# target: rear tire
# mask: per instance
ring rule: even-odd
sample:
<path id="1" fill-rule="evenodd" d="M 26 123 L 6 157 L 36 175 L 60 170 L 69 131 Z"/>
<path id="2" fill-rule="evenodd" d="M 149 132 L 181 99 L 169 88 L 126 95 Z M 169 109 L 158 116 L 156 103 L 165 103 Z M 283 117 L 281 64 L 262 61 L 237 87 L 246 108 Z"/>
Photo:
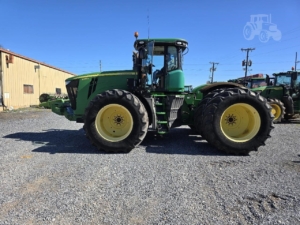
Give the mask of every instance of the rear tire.
<path id="1" fill-rule="evenodd" d="M 277 123 L 281 122 L 284 117 L 285 113 L 285 108 L 283 102 L 279 101 L 281 100 L 275 99 L 268 99 L 268 102 L 272 108 L 272 110 L 271 111 L 274 116 L 274 118 L 273 123 Z"/>
<path id="2" fill-rule="evenodd" d="M 136 96 L 127 91 L 114 89 L 115 90 L 109 90 L 97 95 L 89 104 L 85 111 L 84 122 L 84 128 L 87 137 L 99 150 L 103 150 L 107 152 L 128 152 L 140 144 L 146 135 L 148 129 L 149 121 L 147 112 L 144 106 Z"/>
<path id="3" fill-rule="evenodd" d="M 256 151 L 260 146 L 265 145 L 265 141 L 270 137 L 271 130 L 273 129 L 273 120 L 274 116 L 272 115 L 270 106 L 265 98 L 247 89 L 232 88 L 218 94 L 209 101 L 203 112 L 203 132 L 205 132 L 206 141 L 218 149 L 233 154 L 247 154 L 251 151 Z"/>
<path id="4" fill-rule="evenodd" d="M 202 131 L 203 125 L 202 127 L 203 114 L 203 110 L 206 106 L 207 104 L 211 99 L 212 98 L 219 93 L 224 91 L 224 89 L 217 89 L 207 94 L 199 103 L 196 109 L 195 108 L 194 121 L 195 125 L 195 129 L 204 139 L 205 132 Z"/>

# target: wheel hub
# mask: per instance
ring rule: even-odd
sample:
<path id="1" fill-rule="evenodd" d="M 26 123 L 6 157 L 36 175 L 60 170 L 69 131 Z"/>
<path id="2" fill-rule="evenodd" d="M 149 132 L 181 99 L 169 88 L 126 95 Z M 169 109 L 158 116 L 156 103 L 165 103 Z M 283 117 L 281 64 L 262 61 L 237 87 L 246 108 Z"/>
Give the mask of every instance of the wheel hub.
<path id="1" fill-rule="evenodd" d="M 253 138 L 258 132 L 260 128 L 261 124 L 260 116 L 258 112 L 255 108 L 248 104 L 242 103 L 238 103 L 228 107 L 223 113 L 221 117 L 220 123 L 221 129 L 224 135 L 229 139 L 236 142 L 244 142 L 249 140 Z"/>
<path id="2" fill-rule="evenodd" d="M 279 106 L 276 104 L 270 104 L 272 108 L 271 111 L 271 112 L 274 116 L 274 120 L 278 119 L 279 118 L 281 114 L 281 110 Z"/>
<path id="3" fill-rule="evenodd" d="M 109 104 L 102 108 L 101 108 L 96 117 L 95 122 L 96 128 L 100 136 L 101 136 L 108 141 L 113 142 L 115 142 L 123 140 L 128 137 L 131 132 L 133 128 L 133 119 L 128 109 L 121 105 L 117 104 Z"/>
<path id="4" fill-rule="evenodd" d="M 235 115 L 233 114 L 229 114 L 225 119 L 227 125 L 229 125 L 233 126 L 236 122 L 237 120 Z"/>
<path id="5" fill-rule="evenodd" d="M 113 113 L 109 118 L 111 118 L 111 120 L 110 121 L 112 126 L 116 128 L 121 128 L 125 126 L 126 124 L 126 119 L 121 114 L 117 113 Z"/>

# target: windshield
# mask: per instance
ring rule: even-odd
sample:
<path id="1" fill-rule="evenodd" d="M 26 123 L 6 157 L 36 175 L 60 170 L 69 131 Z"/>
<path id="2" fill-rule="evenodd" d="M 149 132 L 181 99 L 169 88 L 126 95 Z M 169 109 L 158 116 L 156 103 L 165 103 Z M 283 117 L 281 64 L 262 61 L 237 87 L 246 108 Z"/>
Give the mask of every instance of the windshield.
<path id="1" fill-rule="evenodd" d="M 247 87 L 250 88 L 255 88 L 263 86 L 267 86 L 267 84 L 265 80 L 263 79 L 252 79 L 254 80 L 250 80 L 252 81 L 248 83 Z"/>
<path id="2" fill-rule="evenodd" d="M 177 69 L 178 69 L 178 55 L 177 48 L 174 46 L 168 46 L 167 49 L 166 56 L 165 53 L 165 47 L 163 46 L 156 46 L 154 47 L 153 56 L 153 63 L 155 66 L 155 68 L 160 70 L 161 69 L 164 67 L 164 63 L 166 60 L 167 71 L 171 71 Z"/>
<path id="3" fill-rule="evenodd" d="M 164 64 L 164 46 L 155 46 L 153 54 L 153 63 L 155 67 L 154 70 L 163 68 Z"/>
<path id="4" fill-rule="evenodd" d="M 291 75 L 289 74 L 283 74 L 281 75 L 277 75 L 276 80 L 276 86 L 285 85 L 290 85 L 291 83 Z"/>
<path id="5" fill-rule="evenodd" d="M 147 60 L 152 62 L 153 67 L 152 70 L 153 73 L 148 75 L 148 84 L 155 83 L 157 82 L 158 77 L 160 77 L 165 71 L 170 72 L 175 70 L 179 68 L 179 64 L 178 51 L 177 47 L 173 46 L 152 46 L 152 49 L 151 47 L 149 48 L 148 46 L 148 58 Z M 150 59 L 151 56 L 151 61 Z M 165 69 L 166 66 L 166 71 Z"/>
<path id="6" fill-rule="evenodd" d="M 147 46 L 147 57 L 148 58 L 142 59 L 142 67 L 144 68 L 148 68 L 146 67 L 153 63 L 153 54 L 154 42 L 152 41 L 148 43 Z M 146 72 L 145 70 L 144 72 Z"/>
<path id="7" fill-rule="evenodd" d="M 167 71 L 171 71 L 177 69 L 178 67 L 178 59 L 177 48 L 174 46 L 169 46 L 167 50 L 166 60 L 167 64 Z"/>
<path id="8" fill-rule="evenodd" d="M 295 83 L 295 87 L 298 87 L 300 90 L 300 73 L 298 73 L 296 82 Z"/>

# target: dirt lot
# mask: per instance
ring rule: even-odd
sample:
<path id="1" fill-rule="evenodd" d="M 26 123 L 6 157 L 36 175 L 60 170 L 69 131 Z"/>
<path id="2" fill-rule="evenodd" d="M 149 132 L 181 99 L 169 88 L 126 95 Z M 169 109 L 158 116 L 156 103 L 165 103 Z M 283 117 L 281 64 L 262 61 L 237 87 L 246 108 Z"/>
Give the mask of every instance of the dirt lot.
<path id="1" fill-rule="evenodd" d="M 36 118 L 40 117 L 42 112 L 51 112 L 51 110 L 50 109 L 36 108 L 24 108 L 22 109 L 12 110 L 4 111 L 0 112 L 0 122 L 6 120 L 19 120 L 31 118 Z"/>
<path id="2" fill-rule="evenodd" d="M 186 126 L 174 129 L 162 139 L 149 132 L 139 147 L 126 154 L 106 154 L 93 147 L 84 136 L 82 125 L 72 122 L 45 109 L 25 109 L 0 113 L 0 172 L 0 224 L 148 224 L 300 224 L 300 138 L 300 120 L 295 120 L 290 123 L 276 124 L 270 140 L 256 152 L 252 152 L 247 156 L 235 156 L 227 155 L 215 149 Z"/>

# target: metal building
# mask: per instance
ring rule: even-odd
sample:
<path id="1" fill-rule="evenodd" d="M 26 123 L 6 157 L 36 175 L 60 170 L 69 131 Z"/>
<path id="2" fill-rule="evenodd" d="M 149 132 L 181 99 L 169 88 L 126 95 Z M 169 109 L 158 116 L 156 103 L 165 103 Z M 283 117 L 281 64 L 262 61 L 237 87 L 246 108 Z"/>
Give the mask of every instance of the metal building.
<path id="1" fill-rule="evenodd" d="M 65 80 L 70 77 L 76 75 L 71 73 L 35 60 L 23 56 L 2 48 L 0 48 L 0 112 L 4 109 L 14 109 L 26 107 L 39 104 L 39 97 L 42 93 L 57 94 L 67 94 L 65 86 Z"/>

